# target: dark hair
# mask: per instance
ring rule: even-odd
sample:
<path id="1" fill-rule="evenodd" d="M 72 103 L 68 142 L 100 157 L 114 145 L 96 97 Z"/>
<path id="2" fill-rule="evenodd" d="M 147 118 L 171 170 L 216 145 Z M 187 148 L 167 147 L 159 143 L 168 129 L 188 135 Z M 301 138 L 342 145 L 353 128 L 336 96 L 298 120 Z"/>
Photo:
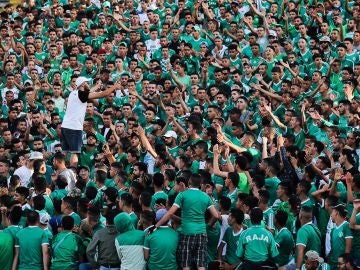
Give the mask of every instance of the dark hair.
<path id="1" fill-rule="evenodd" d="M 33 207 L 35 211 L 36 210 L 40 211 L 44 209 L 45 208 L 45 204 L 46 202 L 44 197 L 42 196 L 44 195 L 38 195 L 32 198 L 33 203 Z"/>
<path id="2" fill-rule="evenodd" d="M 241 212 L 241 210 L 237 208 L 232 208 L 230 212 L 232 217 L 235 218 L 236 223 L 238 224 L 242 224 L 244 220 L 244 214 L 242 210 Z"/>
<path id="3" fill-rule="evenodd" d="M 257 207 L 256 207 L 252 209 L 251 208 L 250 215 L 250 219 L 252 224 L 255 225 L 259 225 L 263 219 L 263 213 L 261 209 Z"/>
<path id="4" fill-rule="evenodd" d="M 159 187 L 159 188 L 163 186 L 164 184 L 164 177 L 162 173 L 155 173 L 153 176 L 153 184 L 155 187 Z"/>
<path id="5" fill-rule="evenodd" d="M 61 220 L 61 225 L 64 230 L 71 231 L 73 229 L 74 225 L 74 220 L 72 216 L 63 216 Z"/>
<path id="6" fill-rule="evenodd" d="M 276 222 L 280 225 L 279 226 L 283 227 L 285 226 L 287 222 L 288 216 L 287 212 L 286 212 L 282 210 L 278 210 L 276 214 L 275 213 L 275 218 Z"/>
<path id="7" fill-rule="evenodd" d="M 231 207 L 231 199 L 229 197 L 225 196 L 221 196 L 219 199 L 219 205 L 221 206 L 222 210 L 227 211 L 229 211 Z"/>
<path id="8" fill-rule="evenodd" d="M 240 179 L 239 174 L 236 172 L 228 172 L 228 177 L 234 186 L 237 187 L 239 183 Z"/>
<path id="9" fill-rule="evenodd" d="M 29 226 L 31 226 L 35 225 L 39 222 L 40 218 L 39 213 L 35 211 L 31 210 L 29 212 L 28 210 L 27 217 L 27 222 Z"/>
<path id="10" fill-rule="evenodd" d="M 142 204 L 147 207 L 150 207 L 152 198 L 152 195 L 148 192 L 142 192 L 140 196 L 140 199 L 139 199 L 141 203 Z"/>
<path id="11" fill-rule="evenodd" d="M 201 176 L 198 174 L 192 174 L 190 177 L 189 181 L 191 185 L 192 186 L 197 188 L 200 187 L 201 183 Z"/>

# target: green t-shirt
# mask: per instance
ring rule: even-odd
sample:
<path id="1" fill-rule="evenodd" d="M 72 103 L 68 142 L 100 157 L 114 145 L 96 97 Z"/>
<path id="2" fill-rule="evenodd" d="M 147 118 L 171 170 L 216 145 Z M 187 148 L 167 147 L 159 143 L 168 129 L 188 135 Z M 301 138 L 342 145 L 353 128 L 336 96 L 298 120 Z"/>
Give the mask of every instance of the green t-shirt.
<path id="1" fill-rule="evenodd" d="M 238 246 L 240 236 L 243 231 L 242 229 L 238 232 L 236 234 L 231 226 L 226 229 L 226 230 L 223 237 L 222 242 L 227 243 L 226 248 L 225 261 L 229 264 L 231 265 L 239 263 L 240 259 L 236 254 L 236 253 Z"/>
<path id="2" fill-rule="evenodd" d="M 250 185 L 247 178 L 246 174 L 241 172 L 240 174 L 239 172 L 239 176 L 240 180 L 238 186 L 239 191 L 243 193 L 249 194 L 250 192 Z"/>
<path id="3" fill-rule="evenodd" d="M 48 238 L 45 231 L 40 228 L 41 227 L 35 226 L 29 226 L 19 231 L 16 236 L 15 247 L 19 247 L 19 261 L 18 270 L 43 270 L 42 245 L 48 245 L 49 243 Z"/>
<path id="4" fill-rule="evenodd" d="M 243 258 L 252 262 L 263 262 L 271 258 L 275 258 L 279 253 L 273 235 L 267 230 L 261 227 L 261 225 L 254 225 L 247 229 L 242 233 L 240 239 L 239 237 L 239 242 L 236 254 L 238 257 Z"/>
<path id="5" fill-rule="evenodd" d="M 315 225 L 310 222 L 310 223 L 305 224 L 297 231 L 296 245 L 301 245 L 305 247 L 304 254 L 308 251 L 311 250 L 315 251 L 319 253 L 321 252 L 321 234 L 319 230 Z M 297 258 L 296 254 L 295 256 L 295 260 Z"/>
<path id="6" fill-rule="evenodd" d="M 345 253 L 346 241 L 346 239 L 353 238 L 351 231 L 349 227 L 349 223 L 345 220 L 343 223 L 338 226 L 336 226 L 332 229 L 331 234 L 331 250 L 329 256 L 329 263 L 331 267 L 331 269 L 336 269 L 338 257 L 344 253 Z"/>
<path id="7" fill-rule="evenodd" d="M 277 245 L 279 251 L 279 255 L 275 258 L 275 262 L 280 266 L 284 266 L 284 265 L 288 264 L 291 258 L 291 254 L 293 253 L 295 243 L 292 235 L 290 231 L 285 227 L 278 231 L 278 232 L 275 237 L 275 241 Z"/>
<path id="8" fill-rule="evenodd" d="M 264 211 L 263 212 L 263 221 L 264 221 L 267 228 L 270 229 L 275 230 L 274 221 L 274 212 L 272 208 L 269 208 Z"/>
<path id="9" fill-rule="evenodd" d="M 4 229 L 3 232 L 10 234 L 13 239 L 14 244 L 16 239 L 16 234 L 23 228 L 20 226 L 14 225 L 10 225 L 10 226 Z"/>
<path id="10" fill-rule="evenodd" d="M 236 187 L 235 189 L 232 193 L 228 193 L 227 196 L 231 201 L 231 209 L 236 208 L 237 194 L 238 196 L 239 191 Z"/>
<path id="11" fill-rule="evenodd" d="M 54 239 L 52 245 L 52 251 L 51 270 L 55 270 L 59 269 L 60 270 L 64 269 L 75 270 L 79 268 L 77 264 L 80 256 L 84 253 L 85 249 L 82 243 L 81 237 L 72 232 L 67 231 L 63 231 L 58 233 Z"/>
<path id="12" fill-rule="evenodd" d="M 217 249 L 221 233 L 220 226 L 219 222 L 217 222 L 212 226 L 207 225 L 206 229 L 207 231 L 208 240 L 207 244 L 208 252 L 208 261 L 211 261 L 216 260 L 217 256 Z"/>
<path id="13" fill-rule="evenodd" d="M 178 241 L 178 233 L 171 228 L 167 226 L 161 226 L 153 233 L 145 237 L 144 245 L 144 249 L 148 249 L 149 251 L 148 269 L 151 270 L 163 269 L 164 270 L 170 270 L 177 269 L 176 253 L 177 249 Z M 163 240 L 166 239 L 166 241 Z"/>
<path id="14" fill-rule="evenodd" d="M 12 269 L 13 255 L 13 251 L 14 241 L 11 235 L 7 233 L 3 232 L 0 232 L 0 255 L 1 253 L 0 260 L 0 269 L 5 270 L 10 270 Z"/>
<path id="15" fill-rule="evenodd" d="M 352 230 L 353 239 L 352 244 L 351 256 L 354 258 L 360 258 L 360 231 L 356 230 Z M 356 216 L 356 225 L 359 225 L 360 223 L 360 214 L 359 212 Z"/>
<path id="16" fill-rule="evenodd" d="M 181 234 L 187 235 L 206 234 L 205 211 L 213 205 L 212 201 L 208 195 L 198 189 L 194 188 L 191 188 L 187 190 L 178 194 L 175 199 L 174 205 L 178 206 L 182 211 L 182 215 Z"/>

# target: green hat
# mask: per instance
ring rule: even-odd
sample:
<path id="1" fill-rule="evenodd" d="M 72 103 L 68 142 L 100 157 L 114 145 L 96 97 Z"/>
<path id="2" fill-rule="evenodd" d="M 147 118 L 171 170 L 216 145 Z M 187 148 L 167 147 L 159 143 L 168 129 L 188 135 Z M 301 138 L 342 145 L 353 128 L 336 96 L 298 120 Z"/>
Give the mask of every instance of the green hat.
<path id="1" fill-rule="evenodd" d="M 133 227 L 132 221 L 128 213 L 123 212 L 119 214 L 114 218 L 114 224 L 116 228 L 119 233 L 124 233 L 128 231 L 134 230 L 134 225 Z"/>

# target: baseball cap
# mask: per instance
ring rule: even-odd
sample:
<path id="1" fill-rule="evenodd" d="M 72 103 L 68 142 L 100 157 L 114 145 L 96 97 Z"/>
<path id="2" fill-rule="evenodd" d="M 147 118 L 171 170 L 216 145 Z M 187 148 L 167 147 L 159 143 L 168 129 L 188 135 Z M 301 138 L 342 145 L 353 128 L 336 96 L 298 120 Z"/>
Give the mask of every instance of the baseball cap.
<path id="1" fill-rule="evenodd" d="M 43 154 L 41 152 L 35 151 L 33 152 L 31 152 L 30 155 L 29 160 L 32 160 L 43 159 Z"/>
<path id="2" fill-rule="evenodd" d="M 103 190 L 102 190 L 105 195 L 109 197 L 110 201 L 116 201 L 117 195 L 118 197 L 118 192 L 116 188 L 112 187 L 108 187 L 107 189 Z"/>
<path id="3" fill-rule="evenodd" d="M 40 218 L 40 223 L 44 225 L 47 225 L 50 219 L 51 218 L 49 214 L 44 212 L 40 212 L 39 214 Z"/>
<path id="4" fill-rule="evenodd" d="M 156 211 L 156 221 L 162 220 L 161 219 L 167 212 L 167 210 L 163 208 Z"/>
<path id="5" fill-rule="evenodd" d="M 164 137 L 170 138 L 171 137 L 177 139 L 177 135 L 175 131 L 171 130 L 167 131 L 163 136 Z"/>
<path id="6" fill-rule="evenodd" d="M 322 42 L 331 42 L 329 37 L 328 36 L 324 36 L 322 37 L 321 37 L 319 41 Z"/>
<path id="7" fill-rule="evenodd" d="M 110 7 L 110 5 L 111 7 L 110 2 L 107 1 L 103 3 L 103 7 Z"/>
<path id="8" fill-rule="evenodd" d="M 325 260 L 321 257 L 319 255 L 316 251 L 312 250 L 310 250 L 305 253 L 305 258 L 306 256 L 307 260 L 312 261 L 316 261 L 320 263 L 323 263 L 324 261 Z"/>
<path id="9" fill-rule="evenodd" d="M 92 79 L 88 78 L 82 76 L 77 78 L 75 83 L 77 87 L 81 86 L 83 83 L 88 82 Z"/>

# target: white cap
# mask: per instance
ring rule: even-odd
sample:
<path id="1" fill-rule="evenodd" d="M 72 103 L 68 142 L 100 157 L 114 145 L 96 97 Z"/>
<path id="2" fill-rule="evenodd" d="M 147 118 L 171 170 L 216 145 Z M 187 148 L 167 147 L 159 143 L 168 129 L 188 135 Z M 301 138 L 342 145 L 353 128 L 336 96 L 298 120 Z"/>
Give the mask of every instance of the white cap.
<path id="1" fill-rule="evenodd" d="M 50 219 L 51 218 L 49 214 L 44 212 L 40 212 L 39 214 L 40 218 L 40 223 L 46 225 L 47 225 Z"/>
<path id="2" fill-rule="evenodd" d="M 162 136 L 165 137 L 170 138 L 171 137 L 177 139 L 177 135 L 175 131 L 171 130 L 169 131 L 168 131 Z"/>
<path id="3" fill-rule="evenodd" d="M 321 257 L 319 255 L 316 251 L 312 250 L 310 250 L 306 252 L 305 257 L 308 259 L 306 260 L 312 261 L 316 261 L 320 263 L 323 263 L 324 261 L 325 260 Z"/>
<path id="4" fill-rule="evenodd" d="M 81 76 L 82 77 L 78 77 L 76 80 L 76 87 L 82 86 L 81 85 L 85 82 L 87 82 L 91 80 L 91 79 Z"/>
<path id="5" fill-rule="evenodd" d="M 35 151 L 33 152 L 31 152 L 30 155 L 29 160 L 32 160 L 43 159 L 43 154 L 41 152 Z"/>

